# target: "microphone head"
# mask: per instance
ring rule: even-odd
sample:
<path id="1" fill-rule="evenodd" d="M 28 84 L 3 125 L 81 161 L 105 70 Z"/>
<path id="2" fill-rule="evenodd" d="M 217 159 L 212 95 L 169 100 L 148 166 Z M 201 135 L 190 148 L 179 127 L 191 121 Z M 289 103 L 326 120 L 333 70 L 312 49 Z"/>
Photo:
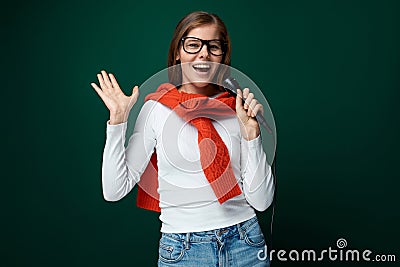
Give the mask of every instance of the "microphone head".
<path id="1" fill-rule="evenodd" d="M 232 77 L 227 77 L 224 81 L 223 79 L 222 85 L 223 87 L 235 96 L 237 95 L 236 90 L 241 88 L 238 82 Z"/>

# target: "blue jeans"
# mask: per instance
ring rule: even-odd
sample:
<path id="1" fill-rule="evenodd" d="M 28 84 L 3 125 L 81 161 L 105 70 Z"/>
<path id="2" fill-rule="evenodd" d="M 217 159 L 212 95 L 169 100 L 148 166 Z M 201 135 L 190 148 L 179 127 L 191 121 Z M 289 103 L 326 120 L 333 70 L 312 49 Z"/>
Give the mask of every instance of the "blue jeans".
<path id="1" fill-rule="evenodd" d="M 209 267 L 215 266 L 222 267 L 269 267 L 270 263 L 269 258 L 265 256 L 266 251 L 265 240 L 256 216 L 250 219 L 232 226 L 203 232 L 179 233 L 161 233 L 161 237 L 159 245 L 159 253 L 158 266 L 165 267 L 170 266 Z"/>

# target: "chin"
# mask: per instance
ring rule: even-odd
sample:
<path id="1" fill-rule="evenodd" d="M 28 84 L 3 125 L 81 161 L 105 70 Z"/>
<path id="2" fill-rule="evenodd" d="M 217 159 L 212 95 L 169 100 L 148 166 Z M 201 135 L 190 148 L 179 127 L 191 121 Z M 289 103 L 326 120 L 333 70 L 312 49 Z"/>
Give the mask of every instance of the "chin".
<path id="1" fill-rule="evenodd" d="M 195 87 L 202 88 L 206 87 L 210 85 L 210 83 L 202 82 L 194 82 L 192 83 Z"/>

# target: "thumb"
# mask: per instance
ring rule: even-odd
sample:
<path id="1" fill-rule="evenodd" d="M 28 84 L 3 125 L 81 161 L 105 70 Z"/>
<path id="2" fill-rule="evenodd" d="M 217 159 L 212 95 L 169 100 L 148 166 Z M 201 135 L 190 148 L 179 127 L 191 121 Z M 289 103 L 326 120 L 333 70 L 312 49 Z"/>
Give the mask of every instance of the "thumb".
<path id="1" fill-rule="evenodd" d="M 139 95 L 139 87 L 137 86 L 135 86 L 132 91 L 132 93 L 131 97 L 137 99 Z"/>
<path id="2" fill-rule="evenodd" d="M 242 111 L 243 109 L 242 101 L 243 95 L 241 90 L 239 89 L 237 89 L 236 104 L 236 111 L 239 112 L 237 111 Z"/>

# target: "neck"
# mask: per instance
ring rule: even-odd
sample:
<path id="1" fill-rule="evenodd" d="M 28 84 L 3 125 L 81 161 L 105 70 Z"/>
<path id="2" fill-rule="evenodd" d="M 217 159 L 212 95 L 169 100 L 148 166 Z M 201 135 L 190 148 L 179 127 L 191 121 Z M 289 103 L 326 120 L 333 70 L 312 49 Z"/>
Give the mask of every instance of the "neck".
<path id="1" fill-rule="evenodd" d="M 221 92 L 218 86 L 211 84 L 206 85 L 208 86 L 203 87 L 199 87 L 194 84 L 190 83 L 189 83 L 182 85 L 178 90 L 178 91 L 192 94 L 199 94 L 207 96 L 213 96 Z"/>

